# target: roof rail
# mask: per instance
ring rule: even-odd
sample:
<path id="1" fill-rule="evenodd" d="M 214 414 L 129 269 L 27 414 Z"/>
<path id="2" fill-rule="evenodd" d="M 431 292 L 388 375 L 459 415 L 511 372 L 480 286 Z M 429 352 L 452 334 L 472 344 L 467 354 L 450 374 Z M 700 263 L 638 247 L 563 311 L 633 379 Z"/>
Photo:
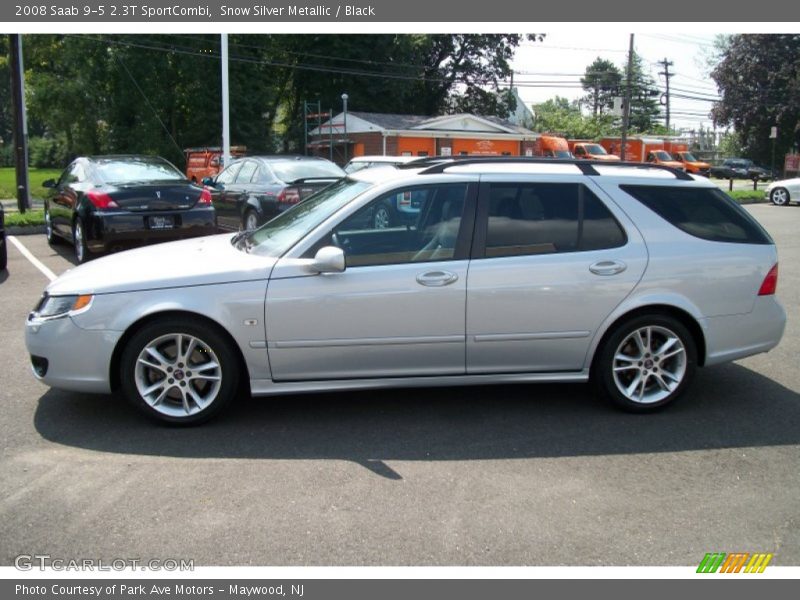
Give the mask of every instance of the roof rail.
<path id="1" fill-rule="evenodd" d="M 602 166 L 624 167 L 635 169 L 657 169 L 666 171 L 673 174 L 679 180 L 694 180 L 687 172 L 672 167 L 650 163 L 626 162 L 603 162 L 584 159 L 566 159 L 535 157 L 515 157 L 503 156 L 499 157 L 441 156 L 423 158 L 406 163 L 398 168 L 424 168 L 419 174 L 437 174 L 444 173 L 449 167 L 465 165 L 481 164 L 572 164 L 579 168 L 585 176 L 601 176 L 595 167 Z"/>

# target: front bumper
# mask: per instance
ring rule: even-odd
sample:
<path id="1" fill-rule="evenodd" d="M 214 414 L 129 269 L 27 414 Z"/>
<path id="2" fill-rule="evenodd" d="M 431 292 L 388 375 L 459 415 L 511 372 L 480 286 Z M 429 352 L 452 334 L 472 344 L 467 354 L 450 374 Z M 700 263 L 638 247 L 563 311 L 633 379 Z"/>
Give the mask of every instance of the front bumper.
<path id="1" fill-rule="evenodd" d="M 88 330 L 78 327 L 70 316 L 48 320 L 27 319 L 25 336 L 26 346 L 32 358 L 32 369 L 35 377 L 51 387 L 81 392 L 102 393 L 111 393 L 110 372 L 110 360 L 114 349 L 123 332 L 103 330 Z M 46 363 L 46 373 L 43 367 Z"/>
<path id="2" fill-rule="evenodd" d="M 215 210 L 212 206 L 181 211 L 135 212 L 126 211 L 94 213 L 85 225 L 86 247 L 93 252 L 101 252 L 138 246 L 148 244 L 216 234 L 218 233 Z M 175 227 L 167 229 L 154 229 L 149 226 L 149 217 L 162 216 L 173 217 Z"/>

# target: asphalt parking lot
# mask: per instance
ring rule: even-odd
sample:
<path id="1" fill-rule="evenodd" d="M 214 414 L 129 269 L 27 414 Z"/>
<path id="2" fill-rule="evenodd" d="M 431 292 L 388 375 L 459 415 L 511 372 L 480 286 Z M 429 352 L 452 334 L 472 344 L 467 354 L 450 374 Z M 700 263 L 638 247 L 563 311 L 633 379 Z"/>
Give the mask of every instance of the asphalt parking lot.
<path id="1" fill-rule="evenodd" d="M 198 428 L 174 429 L 150 423 L 119 399 L 50 390 L 31 376 L 23 338 L 23 322 L 48 280 L 11 244 L 8 272 L 0 274 L 0 431 L 0 564 L 10 565 L 18 554 L 46 554 L 61 558 L 186 558 L 205 565 L 697 565 L 706 552 L 772 552 L 774 565 L 800 565 L 800 245 L 800 207 L 749 206 L 774 237 L 781 253 L 779 293 L 789 317 L 785 339 L 771 353 L 700 371 L 689 394 L 667 411 L 648 416 L 622 414 L 594 398 L 588 385 L 512 386 L 324 394 L 268 399 L 242 399 L 226 417 Z M 41 234 L 17 238 L 56 275 L 72 266 L 67 246 L 49 247 Z"/>

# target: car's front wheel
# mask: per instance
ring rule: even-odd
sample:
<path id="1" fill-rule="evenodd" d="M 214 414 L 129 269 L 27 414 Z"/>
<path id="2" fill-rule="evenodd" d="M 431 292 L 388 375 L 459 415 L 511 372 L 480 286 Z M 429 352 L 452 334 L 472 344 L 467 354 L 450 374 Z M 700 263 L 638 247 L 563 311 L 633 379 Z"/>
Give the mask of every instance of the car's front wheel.
<path id="1" fill-rule="evenodd" d="M 208 420 L 228 406 L 237 394 L 239 379 L 239 365 L 230 343 L 216 327 L 185 318 L 156 320 L 141 329 L 131 337 L 124 349 L 121 358 L 121 388 L 127 399 L 152 418 L 169 423 L 183 425 L 197 424 Z"/>
<path id="2" fill-rule="evenodd" d="M 667 315 L 653 314 L 636 317 L 621 324 L 609 335 L 599 350 L 592 375 L 600 394 L 624 409 L 633 412 L 648 412 L 663 407 L 676 399 L 684 392 L 696 370 L 697 358 L 696 343 L 687 329 L 679 320 Z"/>
<path id="3" fill-rule="evenodd" d="M 783 187 L 775 187 L 770 193 L 770 200 L 774 205 L 779 206 L 784 206 L 788 205 L 790 201 L 790 197 L 789 193 L 787 189 Z"/>

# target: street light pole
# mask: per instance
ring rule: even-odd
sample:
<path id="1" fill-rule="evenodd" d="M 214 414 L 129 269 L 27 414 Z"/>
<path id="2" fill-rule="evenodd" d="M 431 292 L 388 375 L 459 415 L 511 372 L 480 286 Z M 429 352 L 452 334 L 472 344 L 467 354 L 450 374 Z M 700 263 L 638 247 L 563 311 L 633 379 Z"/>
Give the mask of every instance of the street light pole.
<path id="1" fill-rule="evenodd" d="M 346 163 L 348 160 L 348 154 L 347 131 L 347 102 L 349 97 L 347 93 L 343 93 L 341 96 L 343 103 L 343 118 L 344 140 L 344 162 Z"/>
<path id="2" fill-rule="evenodd" d="M 15 157 L 16 179 L 17 203 L 19 211 L 23 213 L 30 208 L 30 201 L 28 167 L 28 137 L 24 90 L 24 76 L 22 50 L 22 35 L 12 33 L 9 37 L 10 47 L 10 66 L 12 90 L 12 105 L 14 118 L 13 143 Z"/>

